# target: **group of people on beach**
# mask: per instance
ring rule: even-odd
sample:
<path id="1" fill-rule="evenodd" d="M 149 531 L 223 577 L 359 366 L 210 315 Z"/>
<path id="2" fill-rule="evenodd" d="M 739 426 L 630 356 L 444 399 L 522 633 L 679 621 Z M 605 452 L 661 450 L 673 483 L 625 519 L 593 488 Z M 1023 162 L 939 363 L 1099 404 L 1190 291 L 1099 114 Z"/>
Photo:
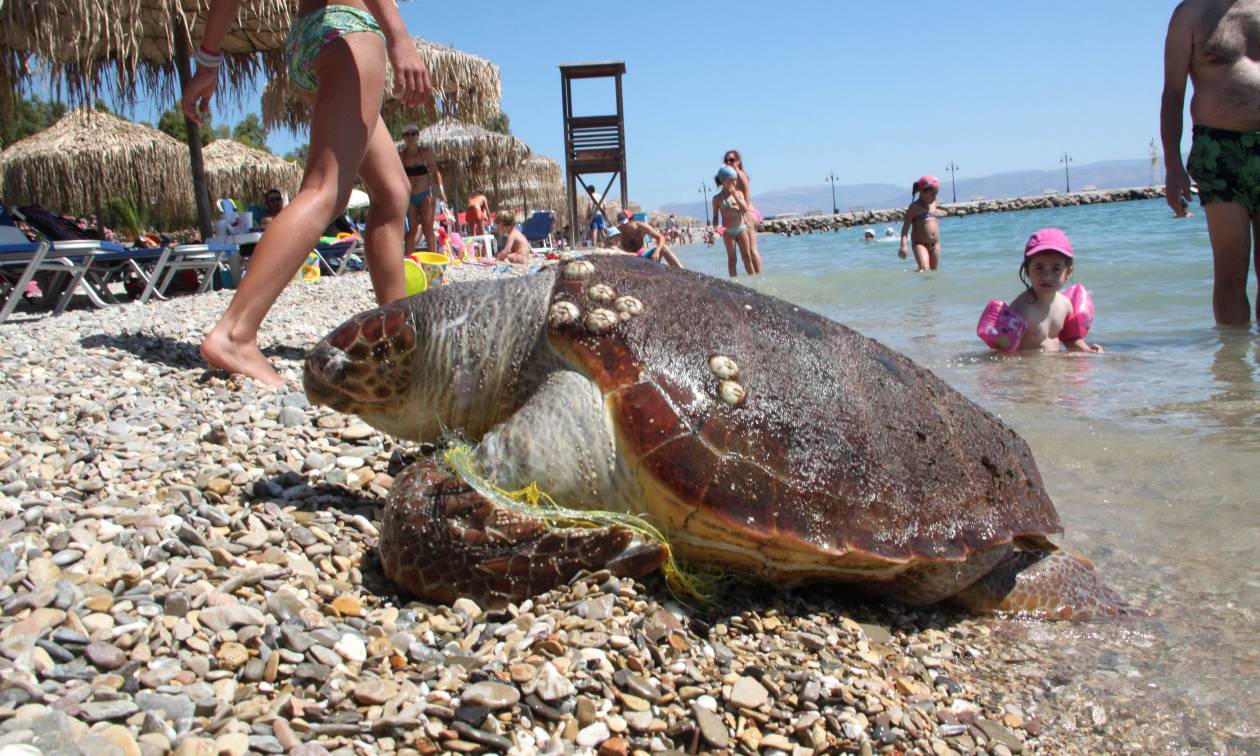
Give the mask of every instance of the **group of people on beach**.
<path id="1" fill-rule="evenodd" d="M 307 166 L 299 193 L 271 222 L 227 311 L 205 338 L 200 349 L 209 365 L 275 385 L 284 383 L 257 345 L 260 324 L 333 216 L 346 206 L 355 180 L 361 177 L 373 199 L 364 234 L 368 267 L 378 302 L 387 303 L 405 296 L 402 257 L 404 218 L 411 218 L 408 246 L 422 233 L 430 249 L 435 248 L 434 214 L 437 200 L 446 198 L 432 155 L 414 143 L 419 129 L 404 128 L 404 148 L 397 150 L 380 114 L 387 61 L 393 66 L 395 91 L 403 105 L 415 108 L 430 92 L 429 75 L 395 6 L 378 0 L 344 0 L 334 5 L 322 0 L 301 0 L 285 47 L 289 76 L 313 108 Z M 1207 218 L 1215 269 L 1213 307 L 1219 324 L 1247 324 L 1252 316 L 1246 290 L 1255 235 L 1260 233 L 1260 174 L 1251 168 L 1260 158 L 1260 64 L 1249 52 L 1260 46 L 1260 3 L 1255 0 L 1184 0 L 1173 13 L 1166 40 L 1161 125 L 1167 168 L 1167 201 L 1178 216 L 1186 215 L 1193 173 Z M 739 260 L 749 276 L 762 272 L 756 229 L 760 216 L 751 203 L 749 181 L 737 150 L 725 152 L 712 206 L 728 256 L 728 273 L 736 277 Z M 182 110 L 200 123 L 217 88 L 223 40 L 240 0 L 211 0 L 194 74 L 183 90 Z M 905 259 L 912 250 L 919 271 L 939 269 L 940 239 L 935 203 L 940 182 L 927 175 L 914 183 L 914 200 L 905 214 L 899 255 Z M 1026 255 L 1021 270 L 1031 279 L 1021 305 L 1037 333 L 1063 309 L 1057 297 L 1042 299 L 1040 286 L 1071 273 L 1072 253 L 1058 248 Z M 654 257 L 682 267 L 661 233 L 623 212 L 617 225 L 622 250 L 642 252 L 646 236 L 655 238 Z M 1186 78 L 1193 83 L 1194 142 L 1187 167 L 1180 158 Z M 488 209 L 479 203 L 468 210 L 477 225 L 488 221 Z M 1047 251 L 1060 255 L 1043 267 Z"/>

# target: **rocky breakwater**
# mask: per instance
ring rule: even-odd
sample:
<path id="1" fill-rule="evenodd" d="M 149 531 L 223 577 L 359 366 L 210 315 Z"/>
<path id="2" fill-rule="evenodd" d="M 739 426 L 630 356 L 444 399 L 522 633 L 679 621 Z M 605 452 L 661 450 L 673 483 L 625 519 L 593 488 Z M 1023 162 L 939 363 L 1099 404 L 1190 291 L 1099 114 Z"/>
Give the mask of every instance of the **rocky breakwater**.
<path id="1" fill-rule="evenodd" d="M 1152 199 L 1164 197 L 1163 187 L 1140 187 L 1125 189 L 1101 190 L 1004 199 L 982 200 L 950 204 L 937 204 L 938 213 L 947 217 L 959 217 L 978 214 Z M 770 233 L 802 233 L 833 230 L 839 228 L 879 224 L 900 223 L 904 216 L 904 208 L 864 210 L 839 214 L 768 220 L 758 225 L 759 231 Z"/>
<path id="2" fill-rule="evenodd" d="M 366 274 L 289 286 L 266 323 L 262 345 L 291 385 L 274 391 L 205 372 L 195 345 L 227 305 L 225 292 L 0 325 L 0 755 L 323 754 L 474 752 L 603 754 L 718 751 L 806 756 L 816 752 L 1027 753 L 1159 750 L 1177 723 L 1079 690 L 1044 667 L 1042 648 L 994 631 L 994 619 L 844 600 L 842 592 L 824 588 L 790 594 L 752 586 L 726 592 L 719 607 L 688 607 L 674 601 L 656 577 L 642 583 L 598 573 L 501 611 L 462 600 L 449 607 L 414 602 L 385 581 L 374 558 L 380 505 L 400 467 L 425 449 L 405 448 L 347 416 L 308 405 L 296 382 L 304 351 L 332 327 L 373 304 Z M 490 273 L 461 265 L 452 278 Z"/>

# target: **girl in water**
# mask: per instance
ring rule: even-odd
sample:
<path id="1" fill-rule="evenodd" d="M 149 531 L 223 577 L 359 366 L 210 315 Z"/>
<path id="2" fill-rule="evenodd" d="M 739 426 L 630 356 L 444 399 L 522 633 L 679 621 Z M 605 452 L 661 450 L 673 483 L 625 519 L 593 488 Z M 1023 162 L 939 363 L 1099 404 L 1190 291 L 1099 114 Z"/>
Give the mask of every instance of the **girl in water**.
<path id="1" fill-rule="evenodd" d="M 384 90 L 386 58 L 393 66 L 396 92 L 404 105 L 415 108 L 430 91 L 429 75 L 392 0 L 301 0 L 285 47 L 290 79 L 313 106 L 308 159 L 299 193 L 276 215 L 253 254 L 249 268 L 224 315 L 203 340 L 200 353 L 212 367 L 245 375 L 275 387 L 285 383 L 258 347 L 259 326 L 286 285 L 293 278 L 331 220 L 347 206 L 356 175 L 362 177 L 372 198 L 365 235 L 369 271 L 379 304 L 401 299 L 405 293 L 401 248 L 409 185 L 397 150 L 380 114 Z M 216 90 L 222 61 L 221 43 L 237 12 L 240 0 L 211 0 L 201 44 L 195 56 L 199 67 L 182 92 L 181 109 L 190 119 L 200 123 Z"/>
<path id="2" fill-rule="evenodd" d="M 737 246 L 746 271 L 750 276 L 760 273 L 760 265 L 754 266 L 749 229 L 749 206 L 742 192 L 737 188 L 738 172 L 730 165 L 720 168 L 714 180 L 722 189 L 713 197 L 713 217 L 720 219 L 724 229 L 721 231 L 728 257 L 728 272 L 730 277 L 737 277 L 737 267 L 736 250 Z"/>
<path id="3" fill-rule="evenodd" d="M 758 243 L 757 224 L 763 220 L 762 214 L 753 206 L 751 198 L 750 179 L 744 169 L 740 153 L 736 150 L 729 150 L 724 155 L 723 164 L 732 168 L 736 171 L 738 178 L 735 186 L 743 195 L 749 211 L 748 219 L 750 222 L 748 226 L 750 253 L 754 268 L 754 273 L 762 273 L 762 262 L 759 254 Z"/>
<path id="4" fill-rule="evenodd" d="M 1069 338 L 1063 331 L 1066 322 L 1074 313 L 1073 303 L 1061 291 L 1073 271 L 1074 251 L 1066 234 L 1058 228 L 1045 228 L 1029 236 L 1020 270 L 1020 278 L 1027 289 L 1011 303 L 1011 307 L 1027 324 L 1019 345 L 1019 350 L 1060 351 L 1060 335 Z M 1069 350 L 1102 353 L 1102 345 L 1086 343 L 1083 333 L 1079 338 L 1072 338 L 1064 344 Z"/>
<path id="5" fill-rule="evenodd" d="M 940 187 L 940 181 L 934 176 L 923 176 L 914 182 L 912 189 L 913 201 L 906 210 L 898 253 L 901 259 L 907 259 L 907 236 L 912 244 L 917 265 L 917 272 L 938 270 L 940 258 L 940 241 L 938 220 L 935 214 L 936 202 Z"/>
<path id="6" fill-rule="evenodd" d="M 402 129 L 404 144 L 398 151 L 406 174 L 410 182 L 409 201 L 407 209 L 408 230 L 405 239 L 405 255 L 414 252 L 418 235 L 423 232 L 427 251 L 437 252 L 437 242 L 434 224 L 437 199 L 446 200 L 441 175 L 436 163 L 436 159 L 431 149 L 418 144 L 419 127 L 413 124 L 406 124 Z"/>

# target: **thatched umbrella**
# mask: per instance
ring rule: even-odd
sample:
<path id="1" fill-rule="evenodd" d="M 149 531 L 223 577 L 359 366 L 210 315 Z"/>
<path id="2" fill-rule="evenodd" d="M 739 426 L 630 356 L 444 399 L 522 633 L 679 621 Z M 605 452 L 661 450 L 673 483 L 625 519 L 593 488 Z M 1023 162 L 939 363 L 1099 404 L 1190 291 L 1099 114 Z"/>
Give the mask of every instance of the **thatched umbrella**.
<path id="1" fill-rule="evenodd" d="M 508 186 L 513 175 L 531 154 L 530 148 L 523 142 L 513 136 L 490 131 L 479 126 L 459 121 L 449 117 L 421 130 L 417 143 L 432 149 L 444 176 L 451 175 L 454 181 L 447 188 L 449 197 L 457 204 L 468 195 L 466 190 L 475 186 L 489 192 L 497 193 L 500 187 Z"/>
<path id="2" fill-rule="evenodd" d="M 8 202 L 38 204 L 64 213 L 98 213 L 114 198 L 132 200 L 140 207 L 151 207 L 163 220 L 187 219 L 192 209 L 190 170 L 185 147 L 178 141 L 151 127 L 127 121 L 106 113 L 75 108 L 46 129 L 7 147 L 0 166 Z"/>
<path id="3" fill-rule="evenodd" d="M 25 54 L 36 54 L 46 65 L 53 81 L 63 83 L 74 101 L 91 102 L 106 85 L 123 99 L 133 100 L 139 88 L 171 98 L 178 75 L 171 63 L 177 57 L 189 57 L 176 50 L 181 37 L 190 37 L 194 45 L 201 41 L 210 0 L 11 0 L 0 4 L 0 77 L 16 88 L 36 74 L 25 65 Z M 231 84 L 246 83 L 261 66 L 269 75 L 283 70 L 282 50 L 296 3 L 291 0 L 242 0 L 239 11 L 223 42 L 226 79 Z"/>
<path id="4" fill-rule="evenodd" d="M 526 210 L 535 209 L 545 209 L 554 211 L 557 218 L 567 217 L 567 199 L 561 166 L 557 162 L 539 154 L 532 154 L 501 182 L 504 188 L 493 198 L 494 207 L 505 206 L 520 207 Z"/>
<path id="5" fill-rule="evenodd" d="M 45 63 L 53 83 L 65 86 L 71 100 L 86 104 L 94 101 L 106 83 L 121 100 L 134 102 L 139 87 L 170 101 L 177 81 L 181 88 L 191 76 L 188 62 L 192 49 L 201 41 L 210 0 L 0 0 L 0 83 L 0 106 L 34 76 L 27 59 L 33 54 Z M 238 12 L 221 46 L 226 56 L 223 75 L 230 91 L 240 92 L 260 68 L 272 76 L 284 69 L 282 50 L 296 4 L 295 0 L 241 0 Z M 199 223 L 203 235 L 210 233 L 209 208 L 205 187 L 198 125 L 187 119 L 189 160 Z"/>
<path id="6" fill-rule="evenodd" d="M 465 122 L 480 123 L 499 112 L 501 101 L 501 82 L 498 66 L 484 58 L 428 41 L 414 36 L 413 41 L 428 71 L 435 98 L 421 106 L 433 118 L 435 102 L 444 115 L 454 115 Z M 271 79 L 265 87 L 262 98 L 263 124 L 270 128 L 283 126 L 294 132 L 302 131 L 309 125 L 311 110 L 306 100 L 288 83 L 287 76 L 281 75 Z M 421 120 L 416 112 L 408 109 L 393 96 L 392 67 L 387 67 L 385 100 L 381 109 L 388 123 L 405 119 Z"/>
<path id="7" fill-rule="evenodd" d="M 296 193 L 301 180 L 302 170 L 297 164 L 230 139 L 219 139 L 209 144 L 204 151 L 207 183 L 210 196 L 240 199 L 247 202 L 260 200 L 267 191 L 274 188 L 291 195 Z"/>

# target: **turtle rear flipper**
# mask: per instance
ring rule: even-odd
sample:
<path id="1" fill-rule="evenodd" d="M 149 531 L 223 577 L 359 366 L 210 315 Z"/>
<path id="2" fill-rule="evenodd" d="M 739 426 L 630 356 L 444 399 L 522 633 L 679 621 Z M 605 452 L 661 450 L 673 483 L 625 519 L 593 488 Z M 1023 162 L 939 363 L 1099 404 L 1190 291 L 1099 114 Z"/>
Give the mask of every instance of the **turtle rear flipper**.
<path id="1" fill-rule="evenodd" d="M 1090 561 L 1082 557 L 1058 551 L 1015 551 L 974 584 L 954 596 L 955 601 L 971 611 L 982 612 L 1018 612 L 1046 619 L 1078 621 L 1150 617 L 1149 612 L 1126 602 L 1120 595 L 1103 583 Z"/>
<path id="2" fill-rule="evenodd" d="M 464 595 L 486 606 L 499 606 L 524 599 L 568 582 L 578 571 L 612 567 L 614 574 L 637 577 L 657 569 L 667 554 L 663 545 L 637 543 L 635 532 L 623 527 L 552 527 L 543 521 L 498 505 L 432 463 L 420 462 L 407 467 L 394 483 L 387 503 L 379 547 L 384 573 L 409 593 L 426 600 L 449 603 Z"/>

